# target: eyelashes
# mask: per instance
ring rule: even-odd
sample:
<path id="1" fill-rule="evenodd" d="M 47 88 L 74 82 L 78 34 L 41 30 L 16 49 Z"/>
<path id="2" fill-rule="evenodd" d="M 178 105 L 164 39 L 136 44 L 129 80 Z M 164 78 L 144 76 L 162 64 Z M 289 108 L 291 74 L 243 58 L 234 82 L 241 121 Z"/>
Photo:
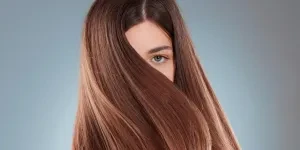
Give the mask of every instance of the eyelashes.
<path id="1" fill-rule="evenodd" d="M 166 62 L 166 60 L 167 62 L 169 58 L 165 56 L 161 55 L 156 55 L 152 57 L 151 60 L 154 64 L 162 64 Z"/>

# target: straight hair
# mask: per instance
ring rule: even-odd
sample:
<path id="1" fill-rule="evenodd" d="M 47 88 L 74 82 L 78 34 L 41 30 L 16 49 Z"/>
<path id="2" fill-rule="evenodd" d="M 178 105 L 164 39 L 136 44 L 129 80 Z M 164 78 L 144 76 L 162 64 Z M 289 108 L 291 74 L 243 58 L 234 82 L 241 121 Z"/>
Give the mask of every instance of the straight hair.
<path id="1" fill-rule="evenodd" d="M 80 60 L 79 98 L 73 135 L 72 150 L 163 150 L 239 150 L 240 148 L 224 112 L 203 70 L 185 24 L 175 0 L 95 0 L 92 5 L 85 19 L 83 27 Z M 149 65 L 135 50 L 126 39 L 125 32 L 135 25 L 150 20 L 166 32 L 172 41 L 175 64 L 174 83 L 157 70 Z"/>

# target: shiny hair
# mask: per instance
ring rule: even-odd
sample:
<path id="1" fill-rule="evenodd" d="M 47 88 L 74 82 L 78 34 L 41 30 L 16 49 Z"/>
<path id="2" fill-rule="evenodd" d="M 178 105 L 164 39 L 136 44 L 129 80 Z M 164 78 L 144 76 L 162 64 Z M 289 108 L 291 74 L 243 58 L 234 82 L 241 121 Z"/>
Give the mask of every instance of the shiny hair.
<path id="1" fill-rule="evenodd" d="M 73 135 L 72 150 L 153 150 L 157 149 L 176 150 L 240 150 L 239 146 L 227 119 L 212 89 L 195 53 L 194 47 L 175 0 L 96 0 L 92 5 L 85 19 L 82 36 L 80 67 L 79 99 Z M 167 33 L 172 41 L 175 64 L 174 82 L 152 67 L 139 55 L 126 39 L 125 32 L 130 28 L 147 20 L 156 24 Z"/>

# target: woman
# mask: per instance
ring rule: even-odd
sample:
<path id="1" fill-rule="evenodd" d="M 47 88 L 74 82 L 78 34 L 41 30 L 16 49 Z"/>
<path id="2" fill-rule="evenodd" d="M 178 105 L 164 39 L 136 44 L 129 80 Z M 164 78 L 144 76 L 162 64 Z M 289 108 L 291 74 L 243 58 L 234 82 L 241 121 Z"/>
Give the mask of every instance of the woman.
<path id="1" fill-rule="evenodd" d="M 222 109 L 206 77 L 197 57 L 191 40 L 175 0 L 97 0 L 92 5 L 87 15 L 83 31 L 80 70 L 80 80 L 79 101 L 72 146 L 72 150 L 161 150 L 165 149 L 172 150 L 236 150 L 240 148 Z"/>

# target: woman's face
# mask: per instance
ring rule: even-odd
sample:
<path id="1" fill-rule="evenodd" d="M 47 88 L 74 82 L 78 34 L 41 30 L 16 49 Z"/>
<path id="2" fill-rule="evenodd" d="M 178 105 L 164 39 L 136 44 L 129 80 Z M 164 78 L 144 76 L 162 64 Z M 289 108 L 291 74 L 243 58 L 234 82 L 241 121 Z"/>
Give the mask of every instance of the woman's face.
<path id="1" fill-rule="evenodd" d="M 173 51 L 172 44 L 171 40 L 165 32 L 155 24 L 149 21 L 146 21 L 132 27 L 125 33 L 128 40 L 131 45 L 141 57 L 153 67 L 162 73 L 173 82 L 174 80 L 174 70 L 175 70 L 174 66 Z"/>

